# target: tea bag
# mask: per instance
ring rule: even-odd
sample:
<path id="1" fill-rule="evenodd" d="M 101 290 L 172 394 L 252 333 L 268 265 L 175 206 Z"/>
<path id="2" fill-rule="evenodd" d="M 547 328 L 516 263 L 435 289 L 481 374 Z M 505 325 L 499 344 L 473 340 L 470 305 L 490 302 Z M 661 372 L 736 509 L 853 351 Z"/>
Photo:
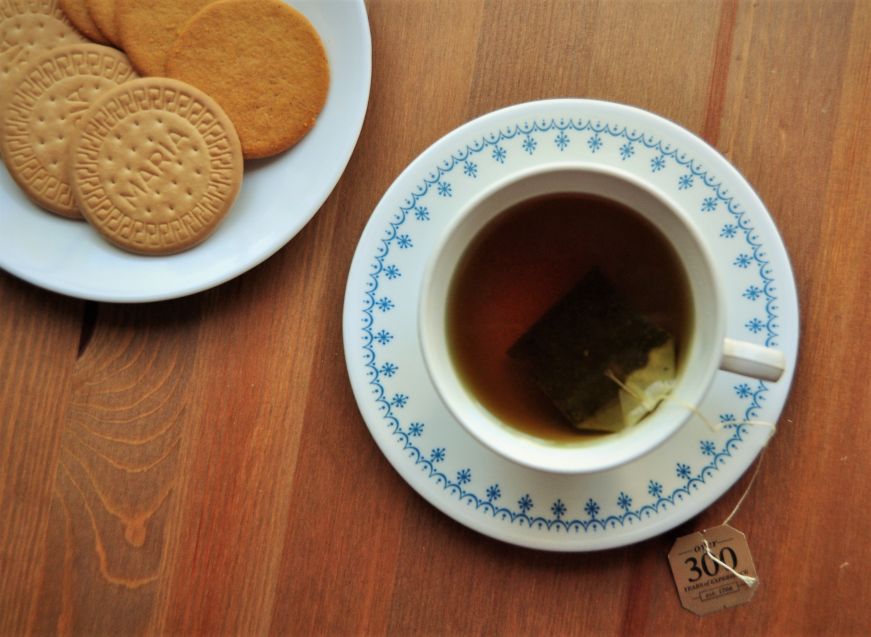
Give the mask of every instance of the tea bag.
<path id="1" fill-rule="evenodd" d="M 608 431 L 618 431 L 624 428 L 633 426 L 656 408 L 659 404 L 671 391 L 674 385 L 675 369 L 675 353 L 674 340 L 670 337 L 663 345 L 650 350 L 647 365 L 632 372 L 622 382 L 608 370 L 606 374 L 619 388 L 617 401 L 611 401 L 595 413 L 592 417 L 581 424 L 578 428 Z"/>
<path id="2" fill-rule="evenodd" d="M 575 428 L 614 432 L 634 425 L 654 409 L 673 388 L 675 376 L 675 344 L 671 335 L 628 307 L 624 299 L 600 270 L 594 268 L 584 276 L 572 290 L 541 317 L 509 350 L 508 355 L 523 365 L 532 379 Z"/>

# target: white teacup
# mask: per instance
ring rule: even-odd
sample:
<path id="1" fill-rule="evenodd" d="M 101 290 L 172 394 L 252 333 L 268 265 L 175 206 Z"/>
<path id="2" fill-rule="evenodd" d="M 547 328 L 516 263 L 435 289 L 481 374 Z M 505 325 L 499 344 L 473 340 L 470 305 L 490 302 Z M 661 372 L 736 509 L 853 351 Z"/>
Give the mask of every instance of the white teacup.
<path id="1" fill-rule="evenodd" d="M 531 468 L 558 473 L 580 473 L 600 471 L 623 465 L 656 448 L 681 428 L 693 416 L 690 407 L 700 405 L 719 369 L 767 380 L 777 380 L 786 366 L 782 352 L 726 338 L 723 284 L 713 262 L 710 250 L 685 211 L 658 191 L 629 174 L 616 169 L 585 164 L 560 162 L 531 169 L 496 183 L 461 210 L 444 234 L 425 270 L 421 295 L 418 331 L 427 370 L 443 402 L 465 429 L 485 446 L 508 459 Z M 581 193 L 602 196 L 626 205 L 648 219 L 668 238 L 680 257 L 688 278 L 694 318 L 694 329 L 671 396 L 635 427 L 575 443 L 555 443 L 529 436 L 503 422 L 484 407 L 462 382 L 450 354 L 447 339 L 446 312 L 452 277 L 467 247 L 488 223 L 515 204 L 537 196 L 557 193 Z"/>

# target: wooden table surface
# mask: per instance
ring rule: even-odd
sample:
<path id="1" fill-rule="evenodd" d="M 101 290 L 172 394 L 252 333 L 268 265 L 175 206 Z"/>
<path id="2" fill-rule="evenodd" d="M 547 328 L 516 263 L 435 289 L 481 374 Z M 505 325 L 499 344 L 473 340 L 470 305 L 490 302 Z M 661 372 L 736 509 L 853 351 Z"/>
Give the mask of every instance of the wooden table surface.
<path id="1" fill-rule="evenodd" d="M 233 282 L 186 299 L 143 305 L 98 304 L 57 296 L 0 273 L 0 633 L 147 634 L 700 634 L 870 634 L 869 480 L 871 476 L 868 297 L 871 196 L 871 1 L 670 2 L 502 0 L 372 0 L 368 5 L 373 45 L 373 78 L 369 110 L 356 151 L 334 192 L 311 223 L 276 256 Z M 677 536 L 720 522 L 744 491 L 749 475 L 699 517 L 657 538 L 630 547 L 591 554 L 551 554 L 516 548 L 478 535 L 436 511 L 406 484 L 378 451 L 351 396 L 343 355 L 341 315 L 346 275 L 358 238 L 374 206 L 401 170 L 431 143 L 468 119 L 512 103 L 557 96 L 593 97 L 633 104 L 664 115 L 703 137 L 737 166 L 766 202 L 788 246 L 799 290 L 802 336 L 794 387 L 758 478 L 735 523 L 749 537 L 762 585 L 751 604 L 700 619 L 680 607 L 665 556 Z"/>

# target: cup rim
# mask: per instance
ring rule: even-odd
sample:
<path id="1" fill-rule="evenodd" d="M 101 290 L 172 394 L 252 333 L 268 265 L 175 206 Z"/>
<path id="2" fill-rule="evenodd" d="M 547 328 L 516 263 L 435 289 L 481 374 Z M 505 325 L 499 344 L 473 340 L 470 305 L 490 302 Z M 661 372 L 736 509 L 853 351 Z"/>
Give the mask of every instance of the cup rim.
<path id="1" fill-rule="evenodd" d="M 425 368 L 439 398 L 457 422 L 476 440 L 486 448 L 515 463 L 532 469 L 559 474 L 578 474 L 599 472 L 629 463 L 650 452 L 668 440 L 691 419 L 694 411 L 681 405 L 660 405 L 653 417 L 667 422 L 654 434 L 650 434 L 647 444 L 624 448 L 621 453 L 601 454 L 603 447 L 618 445 L 620 440 L 635 434 L 636 428 L 600 437 L 614 445 L 595 442 L 577 445 L 550 442 L 523 432 L 503 423 L 484 406 L 474 400 L 478 417 L 483 416 L 487 426 L 482 427 L 481 422 L 471 423 L 453 398 L 454 390 L 442 375 L 434 373 L 433 369 L 446 358 L 449 369 L 456 370 L 445 339 L 441 339 L 444 348 L 438 348 L 427 326 L 437 305 L 431 290 L 437 269 L 447 248 L 473 211 L 504 190 L 519 182 L 556 172 L 585 172 L 622 180 L 656 200 L 676 216 L 698 251 L 712 282 L 710 293 L 714 296 L 715 309 L 711 319 L 713 335 L 701 382 L 697 382 L 689 404 L 697 406 L 708 392 L 721 360 L 725 331 L 724 301 L 710 249 L 689 214 L 657 188 L 620 169 L 586 162 L 561 160 L 522 170 L 498 180 L 472 198 L 456 213 L 437 240 L 423 272 L 418 310 L 417 331 Z M 533 194 L 519 199 L 489 216 L 477 231 L 465 238 L 459 251 L 459 261 L 477 234 L 507 208 L 538 195 Z M 671 243 L 673 239 L 654 222 L 656 226 Z M 682 260 L 688 279 L 693 276 Z M 448 276 L 447 290 L 454 275 L 452 271 Z M 462 384 L 454 376 L 455 384 L 462 388 Z M 443 327 L 443 316 L 437 321 Z M 572 192 L 567 189 L 553 192 Z"/>

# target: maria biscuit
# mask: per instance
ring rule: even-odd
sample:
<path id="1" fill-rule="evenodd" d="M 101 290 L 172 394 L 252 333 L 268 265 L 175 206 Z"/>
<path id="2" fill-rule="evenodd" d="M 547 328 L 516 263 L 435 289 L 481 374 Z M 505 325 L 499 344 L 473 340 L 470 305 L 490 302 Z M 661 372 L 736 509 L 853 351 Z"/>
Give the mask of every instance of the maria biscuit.
<path id="1" fill-rule="evenodd" d="M 34 58 L 17 76 L 7 100 L 2 139 L 3 156 L 10 174 L 33 201 L 44 208 L 70 218 L 81 218 L 70 188 L 68 169 L 68 149 L 81 117 L 93 101 L 103 92 L 134 77 L 135 73 L 125 56 L 115 49 L 94 44 L 76 44 L 52 50 Z"/>
<path id="2" fill-rule="evenodd" d="M 17 6 L 8 1 L 0 6 L 0 15 L 7 16 L 0 23 L 0 100 L 8 92 L 7 81 L 35 53 L 46 51 L 59 46 L 87 41 L 85 37 L 75 29 L 55 3 L 24 3 L 27 10 L 15 12 Z"/>
<path id="3" fill-rule="evenodd" d="M 84 115 L 72 154 L 71 178 L 76 199 L 86 219 L 109 241 L 126 250 L 147 255 L 171 254 L 193 247 L 210 235 L 229 210 L 238 193 L 242 181 L 243 161 L 239 141 L 232 123 L 217 103 L 203 92 L 182 82 L 166 78 L 144 78 L 121 85 L 102 96 Z"/>

